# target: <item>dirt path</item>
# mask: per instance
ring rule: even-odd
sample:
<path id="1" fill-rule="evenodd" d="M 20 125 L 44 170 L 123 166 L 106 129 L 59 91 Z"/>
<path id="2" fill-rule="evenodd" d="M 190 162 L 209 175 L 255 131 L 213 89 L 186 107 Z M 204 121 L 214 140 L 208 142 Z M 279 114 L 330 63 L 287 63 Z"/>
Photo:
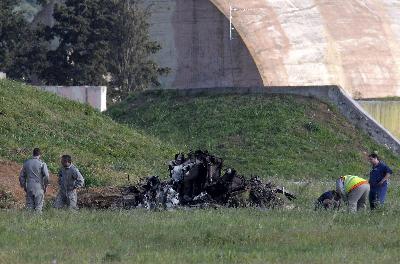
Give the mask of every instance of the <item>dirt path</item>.
<path id="1" fill-rule="evenodd" d="M 21 169 L 22 165 L 10 161 L 0 160 L 0 190 L 11 194 L 12 198 L 15 202 L 12 207 L 20 208 L 24 206 L 25 200 L 25 193 L 19 185 L 18 177 Z M 51 179 L 47 191 L 46 195 L 46 199 L 51 199 L 55 197 L 57 191 L 55 187 L 57 183 L 55 175 L 50 175 Z"/>

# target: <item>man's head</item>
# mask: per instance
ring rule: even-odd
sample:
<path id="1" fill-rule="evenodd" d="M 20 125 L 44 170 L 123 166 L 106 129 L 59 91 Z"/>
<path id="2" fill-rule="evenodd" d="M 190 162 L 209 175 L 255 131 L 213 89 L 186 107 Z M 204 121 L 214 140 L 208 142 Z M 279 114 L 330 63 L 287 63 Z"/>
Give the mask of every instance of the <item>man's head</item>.
<path id="1" fill-rule="evenodd" d="M 368 158 L 369 162 L 374 166 L 378 165 L 379 163 L 379 158 L 377 154 L 375 153 L 373 153 L 369 155 Z"/>
<path id="2" fill-rule="evenodd" d="M 34 148 L 33 153 L 33 157 L 40 157 L 41 155 L 41 150 L 38 148 Z"/>
<path id="3" fill-rule="evenodd" d="M 185 158 L 183 153 L 179 153 L 175 155 L 175 160 L 176 164 L 180 165 L 180 164 L 184 163 Z"/>
<path id="4" fill-rule="evenodd" d="M 70 166 L 72 162 L 72 159 L 70 155 L 63 155 L 61 158 L 61 162 L 62 166 L 66 168 Z"/>
<path id="5" fill-rule="evenodd" d="M 335 190 L 333 190 L 331 191 L 333 196 L 334 200 L 339 201 L 341 198 L 340 194 Z"/>

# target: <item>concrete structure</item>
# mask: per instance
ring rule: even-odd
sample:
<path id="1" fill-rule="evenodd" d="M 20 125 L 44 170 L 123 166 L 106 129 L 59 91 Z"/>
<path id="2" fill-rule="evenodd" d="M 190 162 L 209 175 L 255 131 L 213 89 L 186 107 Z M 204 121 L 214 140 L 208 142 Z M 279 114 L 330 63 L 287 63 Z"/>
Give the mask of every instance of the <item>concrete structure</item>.
<path id="1" fill-rule="evenodd" d="M 395 101 L 379 100 L 381 101 L 373 100 L 369 100 L 367 101 L 357 101 L 357 103 L 375 119 L 379 123 L 387 129 L 398 139 L 400 139 L 400 101 Z"/>
<path id="2" fill-rule="evenodd" d="M 209 95 L 214 96 L 229 94 L 261 94 L 265 95 L 272 94 L 287 94 L 303 96 L 316 98 L 322 101 L 333 105 L 337 107 L 340 113 L 344 115 L 349 122 L 369 135 L 373 140 L 389 149 L 394 153 L 400 155 L 400 141 L 395 137 L 386 129 L 372 118 L 345 90 L 338 86 L 331 85 L 329 86 L 299 86 L 295 87 L 291 86 L 273 87 L 263 87 L 233 88 L 229 87 L 223 88 L 181 89 L 176 89 L 176 95 L 181 96 Z"/>
<path id="3" fill-rule="evenodd" d="M 160 79 L 163 88 L 179 89 L 183 88 L 232 87 L 242 87 L 261 86 L 263 83 L 255 63 L 239 35 L 230 42 L 229 37 L 229 22 L 219 10 L 208 0 L 149 0 L 154 4 L 152 8 L 153 12 L 151 21 L 152 25 L 150 32 L 152 38 L 160 43 L 162 48 L 155 58 L 160 65 L 171 69 L 170 75 Z"/>
<path id="4" fill-rule="evenodd" d="M 6 73 L 2 72 L 0 72 L 0 79 L 5 79 L 6 77 Z"/>
<path id="5" fill-rule="evenodd" d="M 288 86 L 307 85 L 336 84 L 340 85 L 354 97 L 359 98 L 393 96 L 400 96 L 400 1 L 394 0 L 289 0 L 211 0 L 228 18 L 231 5 L 235 9 L 232 20 L 235 27 L 240 34 L 254 59 L 263 79 L 264 85 L 283 85 Z"/>
<path id="6" fill-rule="evenodd" d="M 63 97 L 82 103 L 86 103 L 97 109 L 101 111 L 105 111 L 107 107 L 106 101 L 107 97 L 106 98 L 107 92 L 107 87 L 103 86 L 39 86 L 37 88 L 47 92 L 51 92 Z"/>
<path id="7" fill-rule="evenodd" d="M 364 98 L 394 96 L 400 96 L 400 1 L 394 0 L 273 0 L 150 0 L 145 3 L 154 3 L 151 33 L 152 38 L 160 42 L 163 49 L 154 59 L 162 66 L 171 68 L 171 75 L 161 79 L 162 88 L 193 88 L 234 86 L 235 87 L 268 86 L 339 85 L 355 98 Z M 57 0 L 51 0 L 34 21 L 43 21 L 51 24 L 52 7 Z M 235 40 L 229 41 L 229 23 L 230 5 L 232 9 L 232 21 L 237 33 Z"/>
<path id="8" fill-rule="evenodd" d="M 221 12 L 208 0 L 150 0 L 145 3 L 151 4 L 153 12 L 150 31 L 152 39 L 158 41 L 162 47 L 161 51 L 154 58 L 160 66 L 171 68 L 168 76 L 160 78 L 161 88 L 168 89 L 216 87 L 225 87 L 229 86 L 242 87 L 258 86 L 263 84 L 261 77 L 253 60 L 239 35 L 233 40 L 229 41 L 229 22 Z M 55 4 L 61 0 L 51 0 L 36 16 L 33 23 L 44 23 L 48 25 L 55 24 L 52 17 Z"/>

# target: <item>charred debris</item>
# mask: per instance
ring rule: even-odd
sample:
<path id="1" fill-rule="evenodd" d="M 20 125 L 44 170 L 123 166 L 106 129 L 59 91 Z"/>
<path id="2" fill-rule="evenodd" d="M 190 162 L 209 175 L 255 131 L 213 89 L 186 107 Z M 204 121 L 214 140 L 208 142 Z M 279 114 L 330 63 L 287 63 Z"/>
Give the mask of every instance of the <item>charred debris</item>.
<path id="1" fill-rule="evenodd" d="M 282 187 L 277 186 L 270 182 L 265 182 L 258 176 L 245 177 L 232 168 L 223 169 L 223 160 L 205 151 L 197 151 L 188 153 L 186 157 L 183 153 L 176 154 L 175 159 L 169 162 L 169 179 L 163 180 L 158 176 L 151 176 L 140 180 L 137 184 L 120 187 L 97 188 L 82 190 L 79 195 L 79 202 L 80 207 L 96 209 L 124 209 L 145 208 L 151 210 L 169 210 L 177 208 L 207 208 L 230 207 L 257 207 L 266 209 L 283 207 L 297 197 Z"/>

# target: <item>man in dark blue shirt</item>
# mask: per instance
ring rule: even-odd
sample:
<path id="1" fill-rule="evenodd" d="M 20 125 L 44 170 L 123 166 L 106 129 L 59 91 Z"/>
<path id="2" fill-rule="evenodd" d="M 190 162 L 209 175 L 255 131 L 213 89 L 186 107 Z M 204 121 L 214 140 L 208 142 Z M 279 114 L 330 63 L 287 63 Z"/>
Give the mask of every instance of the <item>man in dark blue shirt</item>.
<path id="1" fill-rule="evenodd" d="M 388 184 L 388 180 L 393 171 L 384 163 L 385 162 L 380 161 L 378 155 L 372 152 L 368 157 L 372 167 L 369 180 L 370 186 L 369 200 L 371 209 L 375 209 L 378 206 L 384 204 L 386 196 Z"/>

